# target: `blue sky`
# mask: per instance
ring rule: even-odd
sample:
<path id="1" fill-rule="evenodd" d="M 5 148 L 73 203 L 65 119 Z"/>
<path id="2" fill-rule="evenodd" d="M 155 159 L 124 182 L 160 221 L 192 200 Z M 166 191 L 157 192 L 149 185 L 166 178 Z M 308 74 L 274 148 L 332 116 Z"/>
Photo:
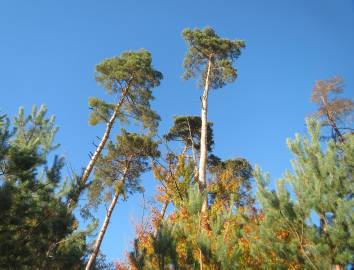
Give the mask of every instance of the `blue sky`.
<path id="1" fill-rule="evenodd" d="M 77 171 L 87 164 L 89 151 L 93 150 L 92 142 L 103 133 L 103 126 L 92 127 L 88 125 L 88 112 L 87 99 L 91 96 L 104 96 L 104 92 L 96 83 L 93 76 L 94 66 L 104 59 L 117 55 L 124 51 L 144 48 L 152 52 L 154 66 L 165 74 L 161 86 L 154 91 L 155 99 L 153 106 L 161 116 L 160 134 L 165 133 L 170 126 L 174 115 L 200 114 L 200 91 L 196 87 L 196 81 L 182 81 L 182 63 L 186 48 L 180 32 L 185 28 L 212 26 L 221 37 L 245 39 L 247 46 L 236 65 L 239 76 L 236 82 L 210 94 L 209 120 L 214 122 L 215 154 L 225 159 L 240 156 L 270 172 L 273 180 L 281 176 L 285 169 L 290 167 L 291 156 L 285 145 L 286 138 L 291 137 L 297 132 L 305 133 L 304 118 L 316 109 L 310 102 L 311 90 L 316 80 L 339 74 L 345 79 L 346 96 L 354 97 L 354 0 L 348 0 L 276 0 L 229 0 L 127 1 L 109 0 L 98 1 L 88 0 L 67 1 L 40 0 L 34 1 L 1 0 L 0 5 L 0 110 L 12 117 L 22 105 L 29 111 L 33 104 L 46 104 L 50 114 L 55 114 L 60 128 L 57 140 L 62 146 L 57 152 L 65 157 Z M 121 258 L 130 246 L 134 233 L 134 223 L 139 223 L 141 215 L 142 196 L 137 194 L 128 203 L 120 203 L 117 207 L 103 244 L 102 249 L 109 259 Z M 154 194 L 155 181 L 150 174 L 143 178 L 148 198 Z"/>

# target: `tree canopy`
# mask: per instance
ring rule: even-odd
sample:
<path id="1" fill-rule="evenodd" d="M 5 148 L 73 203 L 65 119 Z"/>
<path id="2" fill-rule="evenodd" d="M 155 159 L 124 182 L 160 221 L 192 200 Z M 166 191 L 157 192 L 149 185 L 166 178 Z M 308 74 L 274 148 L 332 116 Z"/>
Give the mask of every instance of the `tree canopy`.
<path id="1" fill-rule="evenodd" d="M 354 262 L 354 171 L 354 137 L 350 123 L 343 127 L 346 117 L 352 117 L 354 104 L 351 98 L 338 98 L 343 91 L 343 80 L 339 77 L 317 81 L 312 92 L 312 100 L 318 107 L 316 113 L 306 120 L 308 136 L 297 134 L 286 142 L 293 156 L 292 169 L 286 171 L 275 183 L 275 188 L 271 184 L 270 174 L 264 173 L 245 156 L 239 156 L 239 149 L 228 149 L 230 156 L 218 152 L 219 135 L 208 120 L 208 95 L 210 90 L 220 88 L 235 81 L 237 74 L 235 63 L 245 46 L 245 41 L 220 38 L 211 27 L 201 29 L 185 29 L 182 34 L 188 47 L 184 62 L 184 79 L 197 78 L 202 89 L 200 116 L 183 115 L 175 116 L 171 127 L 162 126 L 158 129 L 161 119 L 152 106 L 154 88 L 160 85 L 162 73 L 153 67 L 151 54 L 147 50 L 126 51 L 117 56 L 103 60 L 95 69 L 95 78 L 109 96 L 104 98 L 90 97 L 89 104 L 91 111 L 89 122 L 94 126 L 100 123 L 105 124 L 105 130 L 84 168 L 73 168 L 64 176 L 64 166 L 70 167 L 66 160 L 58 154 L 61 146 L 55 140 L 58 129 L 54 116 L 48 117 L 46 106 L 36 107 L 27 115 L 22 107 L 12 121 L 5 113 L 0 116 L 0 269 L 58 269 L 112 270 L 165 270 L 298 269 L 330 269 L 343 270 Z M 120 207 L 119 201 L 128 201 L 134 194 L 145 192 L 152 185 L 144 186 L 143 175 L 150 170 L 149 180 L 155 179 L 156 192 L 144 202 L 144 214 L 136 230 L 134 241 L 121 262 L 107 263 L 100 247 L 116 210 Z M 331 136 L 321 136 L 326 133 L 325 124 L 332 130 Z M 96 220 L 97 212 L 104 213 L 104 220 Z M 114 227 L 111 233 L 124 234 Z M 228 142 L 238 138 L 222 138 Z M 274 153 L 266 153 L 270 158 Z"/>
<path id="2" fill-rule="evenodd" d="M 78 222 L 75 216 L 67 210 L 65 203 L 66 194 L 61 174 L 61 170 L 64 165 L 64 159 L 57 156 L 50 162 L 47 157 L 57 146 L 53 141 L 58 128 L 55 124 L 55 117 L 46 117 L 47 109 L 42 106 L 39 110 L 34 106 L 31 114 L 26 116 L 23 108 L 19 109 L 19 114 L 14 120 L 12 126 L 9 119 L 3 115 L 0 122 L 0 136 L 1 140 L 0 151 L 0 162 L 1 166 L 0 181 L 0 216 L 1 220 L 0 231 L 0 269 L 54 269 L 81 269 L 84 264 L 84 260 L 87 249 L 85 239 L 87 234 L 83 231 L 78 231 Z"/>
<path id="3" fill-rule="evenodd" d="M 182 34 L 188 46 L 188 50 L 183 63 L 185 70 L 183 77 L 184 79 L 188 79 L 196 77 L 200 74 L 200 85 L 205 86 L 205 79 L 207 75 L 207 69 L 208 61 L 212 61 L 212 67 L 210 73 L 210 84 L 212 89 L 222 88 L 227 83 L 233 82 L 237 76 L 237 71 L 233 66 L 234 61 L 241 55 L 241 49 L 245 48 L 245 42 L 242 40 L 232 40 L 220 38 L 211 27 L 207 27 L 204 29 L 185 29 Z"/>

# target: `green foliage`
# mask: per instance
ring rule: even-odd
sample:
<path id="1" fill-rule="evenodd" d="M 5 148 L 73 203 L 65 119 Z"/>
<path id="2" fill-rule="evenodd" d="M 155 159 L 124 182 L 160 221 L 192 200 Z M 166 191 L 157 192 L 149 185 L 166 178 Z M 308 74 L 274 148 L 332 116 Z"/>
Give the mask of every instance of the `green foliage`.
<path id="1" fill-rule="evenodd" d="M 67 212 L 63 197 L 57 196 L 56 191 L 62 178 L 60 172 L 64 162 L 62 158 L 55 157 L 51 166 L 47 166 L 47 155 L 56 147 L 53 143 L 54 136 L 58 128 L 54 125 L 54 117 L 46 118 L 46 108 L 42 106 L 39 111 L 34 107 L 31 115 L 25 116 L 22 107 L 14 122 L 15 132 L 9 132 L 9 121 L 2 118 L 0 136 L 2 140 L 1 149 L 0 202 L 0 217 L 1 221 L 0 230 L 0 269 L 61 269 L 65 268 L 78 269 L 82 266 L 85 249 L 85 235 L 78 235 L 70 241 L 65 241 L 76 229 L 78 225 L 73 215 Z"/>
<path id="2" fill-rule="evenodd" d="M 9 140 L 12 136 L 14 132 L 15 131 L 10 131 L 10 122 L 6 115 L 0 115 L 0 168 L 3 174 L 5 169 L 4 167 L 5 157 L 7 154 L 10 148 L 9 145 Z"/>
<path id="3" fill-rule="evenodd" d="M 201 124 L 201 118 L 198 116 L 175 116 L 174 119 L 174 124 L 169 131 L 164 137 L 169 141 L 182 141 L 188 148 L 193 147 L 197 150 L 201 149 L 200 148 Z M 207 140 L 208 138 L 207 147 L 208 151 L 211 151 L 214 143 L 213 138 L 213 133 L 212 124 L 213 123 L 209 122 L 207 132 Z"/>
<path id="4" fill-rule="evenodd" d="M 153 132 L 155 131 L 160 118 L 150 107 L 150 102 L 154 99 L 152 93 L 151 89 L 158 86 L 163 77 L 161 73 L 153 68 L 151 54 L 147 51 L 143 49 L 135 52 L 131 51 L 123 53 L 119 56 L 104 60 L 104 61 L 96 66 L 96 81 L 103 86 L 107 93 L 111 95 L 116 94 L 121 94 L 122 103 L 118 111 L 118 117 L 124 124 L 129 118 L 141 123 L 146 128 Z M 89 99 L 89 105 L 92 110 L 89 121 L 91 125 L 95 125 L 100 122 L 107 123 L 113 113 L 117 109 L 117 104 L 113 103 L 109 103 L 101 99 L 93 97 Z"/>
<path id="5" fill-rule="evenodd" d="M 20 108 L 18 116 L 14 119 L 12 131 L 9 119 L 5 116 L 0 116 L 0 243 L 0 269 L 80 269 L 84 267 L 85 256 L 87 252 L 86 239 L 87 234 L 91 233 L 93 224 L 83 231 L 78 230 L 78 222 L 75 217 L 67 208 L 65 202 L 68 197 L 62 182 L 61 171 L 64 165 L 64 159 L 54 155 L 50 166 L 48 160 L 48 155 L 59 146 L 52 143 L 58 128 L 55 124 L 54 117 L 46 117 L 47 109 L 43 106 L 38 110 L 34 107 L 31 115 L 25 116 L 24 109 Z M 109 267 L 100 260 L 95 269 L 109 269 Z"/>
<path id="6" fill-rule="evenodd" d="M 208 62 L 211 61 L 212 65 L 210 76 L 210 84 L 212 89 L 222 88 L 226 84 L 234 81 L 237 76 L 237 71 L 233 66 L 234 61 L 238 58 L 241 52 L 241 49 L 245 47 L 245 42 L 241 40 L 232 40 L 220 38 L 212 28 L 208 27 L 202 30 L 197 28 L 193 30 L 189 29 L 185 29 L 182 34 L 189 48 L 183 64 L 185 69 L 185 72 L 183 78 L 188 79 L 193 78 L 201 74 L 200 81 L 200 85 L 203 86 L 206 78 Z"/>
<path id="7" fill-rule="evenodd" d="M 267 191 L 267 178 L 262 175 L 257 168 L 256 177 L 258 185 L 258 195 L 265 218 L 260 225 L 260 233 L 259 250 L 263 250 L 262 255 L 267 258 L 272 251 L 279 258 L 278 263 L 282 264 L 286 261 L 302 265 L 310 269 L 325 269 L 335 264 L 344 265 L 354 261 L 354 240 L 353 236 L 354 224 L 353 210 L 354 206 L 353 195 L 354 189 L 353 176 L 354 160 L 353 156 L 354 150 L 354 138 L 350 135 L 342 146 L 338 147 L 333 140 L 327 143 L 326 149 L 322 149 L 319 139 L 320 135 L 320 124 L 310 118 L 307 122 L 310 138 L 302 139 L 298 134 L 294 140 L 288 140 L 288 146 L 296 158 L 293 162 L 293 172 L 286 172 L 284 178 L 280 180 L 276 191 Z M 286 185 L 291 187 L 293 195 L 287 190 Z"/>
<path id="8" fill-rule="evenodd" d="M 218 160 L 213 157 L 213 162 L 209 166 L 209 170 L 212 174 L 211 183 L 209 187 L 209 192 L 212 202 L 222 202 L 228 204 L 233 204 L 238 207 L 253 207 L 254 202 L 254 198 L 251 191 L 252 185 L 253 170 L 251 165 L 246 159 L 242 158 L 229 159 L 224 161 Z"/>
<path id="9" fill-rule="evenodd" d="M 188 198 L 185 202 L 185 206 L 190 214 L 193 215 L 198 215 L 198 213 L 200 213 L 202 207 L 203 199 L 206 196 L 205 192 L 204 194 L 199 191 L 198 184 L 194 184 L 188 188 Z"/>
<path id="10" fill-rule="evenodd" d="M 53 140 L 59 128 L 55 124 L 55 117 L 53 116 L 46 118 L 47 110 L 46 106 L 41 106 L 38 111 L 37 106 L 33 106 L 31 114 L 26 117 L 24 114 L 24 108 L 19 108 L 18 116 L 14 118 L 14 126 L 16 130 L 16 143 L 24 145 L 35 145 L 38 149 L 41 155 L 47 155 L 51 151 L 55 150 L 60 144 L 53 144 Z"/>
<path id="11" fill-rule="evenodd" d="M 161 226 L 161 227 L 158 232 L 157 238 L 153 238 L 153 242 L 152 244 L 154 249 L 154 253 L 158 254 L 159 269 L 164 270 L 166 266 L 171 265 L 178 269 L 177 255 L 175 242 L 173 236 L 172 229 L 173 231 L 173 226 L 170 226 L 168 224 Z"/>
<path id="12" fill-rule="evenodd" d="M 100 158 L 96 167 L 92 184 L 89 189 L 89 200 L 91 205 L 96 205 L 100 202 L 105 200 L 104 195 L 108 201 L 113 193 L 117 191 L 126 198 L 127 194 L 142 190 L 139 180 L 140 175 L 150 169 L 149 163 L 148 162 L 150 158 L 154 159 L 159 157 L 160 153 L 158 149 L 158 144 L 150 137 L 144 136 L 134 133 L 129 133 L 122 129 L 122 134 L 117 136 L 114 144 L 111 140 L 107 145 L 107 151 L 106 155 Z"/>
<path id="13" fill-rule="evenodd" d="M 250 163 L 242 158 L 223 160 L 212 154 L 208 158 L 208 185 L 204 174 L 207 156 L 214 146 L 212 123 L 207 123 L 208 90 L 220 88 L 236 79 L 237 71 L 234 65 L 245 45 L 245 41 L 220 38 L 212 28 L 199 29 L 182 31 L 188 50 L 183 64 L 185 69 L 183 79 L 198 78 L 200 86 L 204 88 L 202 111 L 203 120 L 196 116 L 176 116 L 172 127 L 164 137 L 168 141 L 179 141 L 185 144 L 180 156 L 167 152 L 166 167 L 157 159 L 161 156 L 154 138 L 160 118 L 151 108 L 152 89 L 160 84 L 163 75 L 153 68 L 151 55 L 147 50 L 129 51 L 103 61 L 96 66 L 95 79 L 116 100 L 111 102 L 95 97 L 89 99 L 91 111 L 89 124 L 107 123 L 106 130 L 99 146 L 83 175 L 62 179 L 63 158 L 50 155 L 58 146 L 53 141 L 58 130 L 54 117 L 47 117 L 46 107 L 33 107 L 31 114 L 26 116 L 22 107 L 12 124 L 6 115 L 0 115 L 0 269 L 83 269 L 88 255 L 92 252 L 86 243 L 86 237 L 97 228 L 97 220 L 82 231 L 72 211 L 81 193 L 88 187 L 88 205 L 82 211 L 85 217 L 92 216 L 90 209 L 121 195 L 124 201 L 129 195 L 144 190 L 139 181 L 142 174 L 153 168 L 154 176 L 161 184 L 156 200 L 164 205 L 162 213 L 153 208 L 151 223 L 138 231 L 133 250 L 128 256 L 128 268 L 119 264 L 116 269 L 178 269 L 182 270 L 197 269 L 211 270 L 236 269 L 328 269 L 334 266 L 344 267 L 354 261 L 354 178 L 354 135 L 349 133 L 342 134 L 336 124 L 353 111 L 353 102 L 349 99 L 341 99 L 331 96 L 342 92 L 342 80 L 338 77 L 325 81 L 317 81 L 311 100 L 318 105 L 317 116 L 333 129 L 332 140 L 327 141 L 325 145 L 320 143 L 320 124 L 311 118 L 306 121 L 310 137 L 304 138 L 297 134 L 287 145 L 295 157 L 291 167 L 277 183 L 276 190 L 269 190 L 269 176 L 262 173 L 258 167 L 254 172 Z M 114 142 L 108 140 L 116 119 L 123 125 L 132 121 L 150 132 L 147 136 L 122 130 Z M 112 269 L 112 265 L 107 263 L 100 253 L 92 269 Z M 252 192 L 252 177 L 256 178 L 258 190 L 258 209 Z M 201 151 L 201 172 L 198 178 L 196 157 Z M 207 138 L 206 144 L 201 146 L 201 138 Z M 90 174 L 93 169 L 95 173 L 91 183 Z M 193 150 L 193 161 L 189 155 L 189 150 Z M 113 200 L 112 211 L 117 200 Z M 106 216 L 110 219 L 111 209 Z M 106 226 L 100 231 L 105 233 Z"/>
<path id="14" fill-rule="evenodd" d="M 109 122 L 109 118 L 110 118 L 113 111 L 114 111 L 115 105 L 115 104 L 106 103 L 104 100 L 98 98 L 92 97 L 90 97 L 88 101 L 89 105 L 92 110 L 92 111 L 89 118 L 89 123 L 94 126 L 101 122 L 105 122 L 105 123 Z M 123 114 L 119 114 L 118 116 L 122 122 L 126 121 Z"/>
<path id="15" fill-rule="evenodd" d="M 123 84 L 130 85 L 134 88 L 150 88 L 158 86 L 162 78 L 162 74 L 151 67 L 152 62 L 151 55 L 148 51 L 143 49 L 136 52 L 132 51 L 124 52 L 119 56 L 104 60 L 104 61 L 96 66 L 96 79 L 106 90 L 109 94 L 119 92 Z"/>
<path id="16" fill-rule="evenodd" d="M 138 270 L 146 269 L 145 266 L 146 249 L 140 249 L 138 245 L 138 241 L 136 238 L 134 241 L 134 245 L 133 249 L 134 250 L 129 253 L 129 259 L 131 264 Z"/>

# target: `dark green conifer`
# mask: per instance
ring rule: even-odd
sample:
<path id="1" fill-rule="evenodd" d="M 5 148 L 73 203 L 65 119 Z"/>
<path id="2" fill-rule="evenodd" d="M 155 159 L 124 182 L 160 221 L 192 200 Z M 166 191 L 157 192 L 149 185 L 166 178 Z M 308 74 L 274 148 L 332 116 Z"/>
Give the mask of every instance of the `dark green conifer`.
<path id="1" fill-rule="evenodd" d="M 14 121 L 14 130 L 10 131 L 10 121 L 2 116 L 0 120 L 0 164 L 1 169 L 0 180 L 0 269 L 80 269 L 84 264 L 83 260 L 86 248 L 85 241 L 85 234 L 76 233 L 78 223 L 73 215 L 67 211 L 65 204 L 65 194 L 57 193 L 61 186 L 61 169 L 64 164 L 63 158 L 55 156 L 52 165 L 48 165 L 48 154 L 58 146 L 53 144 L 54 137 L 58 129 L 54 122 L 54 117 L 46 118 L 46 108 L 42 106 L 39 110 L 34 106 L 31 115 L 25 116 L 23 108 L 20 109 L 19 114 Z"/>

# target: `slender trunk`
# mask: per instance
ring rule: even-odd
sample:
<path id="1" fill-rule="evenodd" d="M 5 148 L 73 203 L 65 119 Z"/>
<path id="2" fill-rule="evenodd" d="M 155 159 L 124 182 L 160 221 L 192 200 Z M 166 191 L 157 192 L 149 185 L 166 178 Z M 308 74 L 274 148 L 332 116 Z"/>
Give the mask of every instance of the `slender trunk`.
<path id="1" fill-rule="evenodd" d="M 332 112 L 327 108 L 329 107 L 327 98 L 322 95 L 321 94 L 321 99 L 326 109 L 326 116 L 329 122 L 335 133 L 335 136 L 338 137 L 339 140 L 342 144 L 344 141 L 344 139 L 336 124 L 335 120 L 333 116 L 333 112 Z"/>
<path id="2" fill-rule="evenodd" d="M 200 154 L 199 169 L 199 173 L 198 178 L 200 191 L 204 191 L 207 185 L 206 180 L 206 176 L 207 150 L 207 131 L 208 119 L 207 115 L 208 111 L 208 100 L 209 86 L 211 66 L 212 66 L 211 58 L 210 56 L 208 63 L 207 73 L 204 86 L 204 90 L 202 98 L 202 103 L 201 118 L 202 124 L 201 131 Z M 207 213 L 208 205 L 208 198 L 206 197 L 203 202 L 202 209 L 202 213 L 205 214 Z"/>
<path id="3" fill-rule="evenodd" d="M 75 198 L 71 198 L 68 203 L 68 209 L 72 209 L 76 203 L 80 195 L 80 194 L 84 189 L 87 181 L 97 161 L 97 160 L 101 153 L 108 139 L 114 123 L 116 118 L 117 118 L 119 111 L 129 90 L 129 86 L 127 86 L 123 91 L 121 96 L 118 102 L 115 107 L 115 108 L 111 117 L 106 125 L 106 128 L 103 136 L 98 146 L 97 147 L 95 152 L 91 158 L 87 166 L 84 171 L 79 183 L 79 193 Z"/>
<path id="4" fill-rule="evenodd" d="M 110 221 L 111 216 L 115 206 L 118 200 L 119 194 L 120 193 L 116 192 L 109 208 L 106 215 L 104 222 L 96 240 L 95 244 L 94 249 L 89 259 L 85 268 L 85 270 L 90 270 L 93 265 L 96 258 L 98 254 L 102 241 L 107 229 L 108 225 Z"/>
<path id="5" fill-rule="evenodd" d="M 187 121 L 189 129 L 189 133 L 191 144 L 192 153 L 193 157 L 194 165 L 194 174 L 195 180 L 198 176 L 198 171 L 197 160 L 195 147 L 192 135 L 191 128 L 188 117 L 187 120 Z"/>
<path id="6" fill-rule="evenodd" d="M 162 208 L 160 213 L 161 217 L 161 221 L 163 220 L 169 203 L 169 201 L 165 201 L 165 202 Z M 160 223 L 160 224 L 157 225 L 155 229 L 153 235 L 155 239 L 157 237 L 160 226 L 161 222 Z"/>
<path id="7" fill-rule="evenodd" d="M 110 221 L 110 219 L 119 197 L 120 191 L 116 191 L 113 198 L 110 206 L 108 210 L 107 211 L 106 216 L 99 233 L 97 239 L 96 239 L 93 251 L 86 265 L 85 270 L 90 270 L 94 263 L 100 249 L 101 244 L 104 236 L 105 234 Z M 124 173 L 120 181 L 124 182 L 128 171 L 129 165 L 126 166 Z"/>
<path id="8" fill-rule="evenodd" d="M 338 137 L 339 142 L 343 143 L 344 141 L 344 139 L 336 124 L 336 123 L 332 116 L 327 112 L 327 116 L 328 120 L 334 131 L 336 135 L 336 137 Z"/>
<path id="9" fill-rule="evenodd" d="M 199 260 L 200 270 L 203 270 L 203 258 L 201 249 L 199 249 Z"/>

